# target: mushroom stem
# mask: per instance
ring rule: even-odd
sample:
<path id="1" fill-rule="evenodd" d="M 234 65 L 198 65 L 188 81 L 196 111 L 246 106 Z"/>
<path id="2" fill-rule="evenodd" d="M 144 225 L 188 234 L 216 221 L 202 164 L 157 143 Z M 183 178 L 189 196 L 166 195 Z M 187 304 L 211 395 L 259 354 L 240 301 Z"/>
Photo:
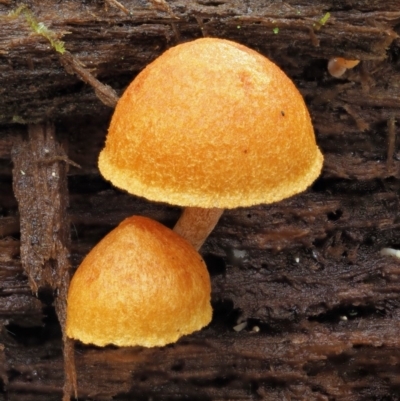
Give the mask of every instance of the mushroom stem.
<path id="1" fill-rule="evenodd" d="M 188 207 L 184 209 L 184 210 L 173 230 L 175 232 L 192 244 L 195 249 L 199 250 L 217 223 L 224 210 L 219 208 L 210 208 Z"/>

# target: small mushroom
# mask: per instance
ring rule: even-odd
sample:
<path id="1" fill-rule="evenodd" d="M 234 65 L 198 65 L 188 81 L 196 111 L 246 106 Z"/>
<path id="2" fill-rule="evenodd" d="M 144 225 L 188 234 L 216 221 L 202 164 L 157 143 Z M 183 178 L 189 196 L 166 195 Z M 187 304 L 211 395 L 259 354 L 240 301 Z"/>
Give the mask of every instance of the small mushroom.
<path id="1" fill-rule="evenodd" d="M 335 57 L 337 58 L 333 58 L 328 61 L 328 70 L 330 74 L 334 77 L 338 78 L 342 76 L 346 71 L 347 69 L 351 69 L 358 65 L 360 61 L 361 60 L 351 60 L 345 59 L 341 57 Z"/>
<path id="2" fill-rule="evenodd" d="M 210 322 L 212 314 L 210 299 L 211 288 L 209 275 L 203 260 L 188 242 L 172 231 L 159 223 L 144 217 L 134 216 L 126 219 L 98 243 L 86 257 L 71 280 L 68 296 L 66 329 L 67 335 L 71 338 L 101 346 L 112 344 L 120 346 L 131 346 L 138 345 L 146 347 L 162 346 L 166 344 L 175 342 L 182 336 L 200 329 Z"/>
<path id="3" fill-rule="evenodd" d="M 276 65 L 260 54 L 238 43 L 216 38 L 203 38 L 171 48 L 144 69 L 129 86 L 119 101 L 111 122 L 105 146 L 99 157 L 99 168 L 103 176 L 118 187 L 148 199 L 186 207 L 174 230 L 188 240 L 198 250 L 220 218 L 224 208 L 234 208 L 278 201 L 303 191 L 320 175 L 323 157 L 316 144 L 310 117 L 303 99 L 293 83 Z"/>

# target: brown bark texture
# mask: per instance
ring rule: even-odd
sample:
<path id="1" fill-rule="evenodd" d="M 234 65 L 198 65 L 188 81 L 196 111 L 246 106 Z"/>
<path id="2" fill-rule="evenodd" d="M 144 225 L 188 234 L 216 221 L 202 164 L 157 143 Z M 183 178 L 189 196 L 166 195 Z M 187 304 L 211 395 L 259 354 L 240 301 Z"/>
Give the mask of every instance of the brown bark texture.
<path id="1" fill-rule="evenodd" d="M 67 391 L 73 400 L 73 371 L 69 369 L 75 356 L 79 400 L 386 400 L 400 400 L 400 259 L 380 253 L 383 248 L 400 248 L 399 192 L 400 186 L 400 152 L 397 137 L 400 113 L 400 10 L 398 0 L 352 1 L 169 0 L 74 1 L 30 0 L 23 9 L 14 0 L 0 0 L 0 400 L 60 400 Z M 100 348 L 76 344 L 74 355 L 70 342 L 63 348 L 62 323 L 69 277 L 96 242 L 126 217 L 135 214 L 149 216 L 172 228 L 181 211 L 177 207 L 149 202 L 115 189 L 101 178 L 97 168 L 97 156 L 103 145 L 114 100 L 141 69 L 170 46 L 202 36 L 224 37 L 250 46 L 274 61 L 292 78 L 305 98 L 325 160 L 322 175 L 307 192 L 278 203 L 226 211 L 201 250 L 212 277 L 213 320 L 207 328 L 164 348 Z M 334 56 L 361 60 L 360 64 L 337 79 L 329 75 L 326 62 Z M 63 55 L 55 50 L 55 42 L 63 40 L 66 51 Z M 107 85 L 100 91 L 97 82 Z"/>

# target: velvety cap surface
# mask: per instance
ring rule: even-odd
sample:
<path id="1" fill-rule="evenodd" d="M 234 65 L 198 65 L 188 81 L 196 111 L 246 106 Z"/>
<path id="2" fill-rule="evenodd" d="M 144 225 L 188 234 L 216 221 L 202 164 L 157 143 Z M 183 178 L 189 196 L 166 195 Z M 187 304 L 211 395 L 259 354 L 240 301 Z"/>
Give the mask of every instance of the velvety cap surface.
<path id="1" fill-rule="evenodd" d="M 204 262 L 201 257 L 188 242 L 164 226 L 148 218 L 136 216 L 126 219 L 93 248 L 77 270 L 71 282 L 68 297 L 66 331 L 68 336 L 86 343 L 91 343 L 101 346 L 108 344 L 115 344 L 119 346 L 130 346 L 139 345 L 147 347 L 160 346 L 177 341 L 181 336 L 200 329 L 210 322 L 212 315 L 210 300 L 211 289 L 209 275 Z"/>
<path id="2" fill-rule="evenodd" d="M 310 117 L 302 97 L 290 79 L 274 64 L 258 53 L 242 45 L 222 39 L 203 38 L 171 48 L 143 70 L 130 85 L 118 103 L 110 125 L 106 145 L 99 158 L 99 167 L 102 174 L 116 186 L 134 194 L 153 200 L 184 206 L 231 208 L 277 201 L 305 190 L 320 174 L 323 158 L 316 144 Z"/>

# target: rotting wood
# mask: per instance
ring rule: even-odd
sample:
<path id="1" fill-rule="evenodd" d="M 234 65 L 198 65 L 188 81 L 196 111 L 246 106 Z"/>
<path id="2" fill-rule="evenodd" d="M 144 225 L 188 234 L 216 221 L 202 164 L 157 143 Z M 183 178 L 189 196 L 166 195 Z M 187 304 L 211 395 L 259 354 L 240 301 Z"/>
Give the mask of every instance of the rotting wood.
<path id="1" fill-rule="evenodd" d="M 376 148 L 364 153 L 352 182 L 330 177 L 325 173 L 314 189 L 297 197 L 272 205 L 226 211 L 204 247 L 203 253 L 212 274 L 215 315 L 212 327 L 171 347 L 155 350 L 133 349 L 96 349 L 80 346 L 77 353 L 78 381 L 82 399 L 117 399 L 152 397 L 157 400 L 176 399 L 250 399 L 256 397 L 279 400 L 293 393 L 314 401 L 325 395 L 345 400 L 368 400 L 368 391 L 377 396 L 387 396 L 397 391 L 396 375 L 392 373 L 398 357 L 397 339 L 398 285 L 399 270 L 397 259 L 379 256 L 380 248 L 398 243 L 398 182 L 362 181 L 366 173 L 361 162 L 371 158 L 371 178 L 376 176 L 372 159 Z M 113 189 L 96 175 L 95 168 L 99 148 L 104 140 L 106 126 L 96 125 L 90 120 L 70 123 L 68 130 L 59 125 L 61 141 L 69 139 L 69 156 L 83 165 L 82 171 L 71 166 L 69 215 L 75 231 L 71 257 L 74 267 L 99 239 L 125 217 L 135 213 L 149 216 L 172 226 L 179 213 L 178 209 L 145 201 Z M 0 310 L 2 322 L 11 317 L 13 334 L 3 334 L 8 372 L 19 372 L 16 377 L 8 376 L 6 388 L 9 395 L 20 400 L 60 399 L 62 385 L 60 339 L 55 336 L 40 347 L 22 347 L 18 341 L 36 337 L 19 328 L 21 324 L 34 325 L 33 317 L 40 321 L 40 303 L 29 306 L 35 298 L 30 294 L 17 255 L 4 265 L 4 275 L 13 272 L 12 280 L 3 283 L 2 291 L 14 295 L 15 304 L 24 309 L 7 311 L 7 302 Z M 231 332 L 238 319 L 247 321 L 247 329 L 237 335 Z M 19 230 L 5 219 L 9 235 Z M 261 328 L 259 335 L 250 331 L 255 324 Z M 387 142 L 382 141 L 380 150 L 385 154 Z M 322 140 L 322 145 L 328 148 L 329 142 Z M 350 167 L 347 161 L 343 166 L 344 171 Z M 51 330 L 52 324 L 46 323 L 46 330 Z M 351 378 L 343 381 L 343 372 Z M 272 360 L 273 372 L 267 369 Z M 52 356 L 43 362 L 46 353 Z M 15 247 L 16 238 L 9 243 Z M 16 129 L 15 138 L 21 131 Z"/>
<path id="2" fill-rule="evenodd" d="M 68 198 L 66 175 L 68 166 L 58 159 L 66 157 L 60 145 L 56 142 L 54 127 L 51 123 L 40 125 L 29 125 L 29 141 L 20 140 L 14 144 L 12 157 L 13 165 L 13 185 L 18 204 L 21 226 L 21 256 L 22 264 L 28 275 L 31 289 L 38 296 L 39 289 L 49 286 L 53 292 L 61 287 L 64 279 L 64 273 L 68 271 L 67 258 L 59 258 L 59 253 L 68 254 L 69 240 L 69 223 L 66 213 Z"/>
<path id="3" fill-rule="evenodd" d="M 258 334 L 248 329 L 235 334 L 229 326 L 215 326 L 193 335 L 172 346 L 148 349 L 138 347 L 130 348 L 113 348 L 79 347 L 76 358 L 79 374 L 79 392 L 82 399 L 109 400 L 146 399 L 150 397 L 157 400 L 245 400 L 264 399 L 276 401 L 290 397 L 295 400 L 308 400 L 312 401 L 332 399 L 339 401 L 356 401 L 377 399 L 370 396 L 371 388 L 377 398 L 396 397 L 399 386 L 400 345 L 397 332 L 400 328 L 399 317 L 395 315 L 390 317 L 381 316 L 377 318 L 354 316 L 335 324 L 304 321 L 288 330 L 272 330 L 267 326 L 262 326 Z M 21 376 L 13 378 L 8 385 L 9 393 L 22 401 L 46 399 L 50 401 L 60 399 L 61 364 L 60 355 L 53 353 L 47 363 L 43 363 L 43 348 L 33 347 L 30 362 L 25 368 Z M 14 354 L 20 364 L 26 357 L 20 348 Z M 53 341 L 48 349 L 53 351 L 60 345 Z M 11 362 L 11 368 L 19 372 L 18 362 Z M 380 363 L 381 358 L 385 358 L 386 364 Z M 373 372 L 373 376 L 366 372 Z"/>
<path id="4" fill-rule="evenodd" d="M 386 167 L 388 174 L 391 174 L 393 170 L 393 159 L 395 150 L 396 142 L 396 128 L 395 124 L 396 122 L 393 116 L 391 117 L 390 117 L 387 124 L 388 136 L 388 141 L 387 160 Z"/>
<path id="5" fill-rule="evenodd" d="M 67 51 L 59 56 L 62 64 L 65 68 L 67 72 L 71 74 L 75 74 L 86 83 L 93 87 L 95 91 L 96 95 L 105 105 L 110 107 L 115 108 L 118 101 L 118 96 L 114 90 L 109 86 L 103 84 L 92 75 L 70 52 Z"/>
<path id="6" fill-rule="evenodd" d="M 66 303 L 69 284 L 69 255 L 70 241 L 69 220 L 67 214 L 67 208 L 69 199 L 67 185 L 68 160 L 62 148 L 56 141 L 54 127 L 52 123 L 36 125 L 29 125 L 29 141 L 18 140 L 14 145 L 12 155 L 13 167 L 13 183 L 14 193 L 17 199 L 21 225 L 21 243 L 20 250 L 22 266 L 28 276 L 31 289 L 37 297 L 40 291 L 50 290 L 50 295 L 54 303 L 58 318 L 63 331 L 65 370 L 66 376 L 63 401 L 69 400 L 73 388 L 76 396 L 76 380 L 73 343 L 66 336 L 64 332 L 66 316 Z"/>
<path id="7" fill-rule="evenodd" d="M 126 14 L 131 14 L 130 12 L 123 4 L 116 0 L 105 0 L 106 5 L 109 5 L 117 8 L 124 12 Z"/>
<path id="8" fill-rule="evenodd" d="M 371 63 L 371 71 L 387 58 L 387 48 L 398 41 L 398 34 L 395 29 L 400 13 L 397 2 L 393 0 L 386 2 L 384 7 L 379 2 L 357 5 L 359 9 L 345 10 L 335 2 L 326 0 L 304 5 L 293 0 L 283 3 L 275 3 L 253 0 L 246 2 L 235 0 L 217 2 L 172 0 L 167 3 L 161 1 L 145 4 L 138 0 L 127 0 L 122 3 L 131 14 L 127 15 L 114 7 L 105 8 L 103 2 L 80 3 L 71 0 L 63 1 L 62 12 L 57 0 L 47 0 L 41 9 L 37 2 L 31 3 L 33 13 L 40 9 L 40 20 L 61 37 L 67 50 L 89 70 L 98 79 L 120 93 L 134 75 L 164 50 L 180 41 L 185 41 L 204 35 L 228 38 L 250 46 L 269 56 L 281 66 L 287 64 L 285 70 L 291 77 L 296 78 L 301 71 L 313 70 L 316 59 L 320 62 L 318 74 L 325 73 L 321 62 L 335 56 L 358 59 Z M 41 121 L 45 118 L 58 118 L 68 116 L 72 111 L 76 115 L 92 114 L 99 111 L 100 105 L 90 88 L 82 87 L 76 77 L 66 75 L 61 67 L 58 56 L 44 38 L 34 35 L 22 18 L 7 19 L 7 14 L 15 8 L 10 4 L 0 4 L 0 15 L 2 26 L 0 33 L 0 51 L 1 93 L 3 101 L 0 105 L 0 123 Z M 172 17 L 164 10 L 157 10 L 153 4 L 167 4 L 177 18 Z M 330 9 L 330 18 L 319 30 L 314 29 L 326 13 Z M 318 46 L 313 43 L 310 32 L 317 38 Z M 292 62 L 286 64 L 289 52 Z M 18 82 L 18 86 L 13 86 L 10 82 Z M 278 26 L 279 34 L 273 32 Z"/>
<path id="9" fill-rule="evenodd" d="M 75 2 L 66 0 L 59 14 L 60 3 L 47 0 L 40 14 L 43 21 L 62 35 L 68 49 L 100 80 L 120 93 L 133 76 L 167 47 L 203 34 L 233 39 L 253 47 L 277 62 L 297 83 L 308 104 L 316 130 L 318 143 L 327 158 L 323 175 L 309 192 L 275 205 L 227 211 L 202 250 L 212 274 L 215 315 L 211 327 L 164 349 L 101 349 L 79 346 L 76 353 L 80 387 L 83 399 L 150 399 L 158 400 L 289 399 L 363 401 L 399 399 L 399 259 L 378 254 L 384 246 L 400 247 L 399 224 L 399 145 L 395 140 L 393 154 L 387 138 L 396 135 L 400 118 L 399 89 L 398 1 L 359 1 L 350 8 L 342 2 L 324 1 L 313 2 L 209 1 L 168 1 L 179 21 L 138 1 L 122 1 L 133 14 L 127 18 L 119 9 L 105 8 L 103 2 Z M 173 227 L 180 210 L 138 199 L 113 189 L 100 178 L 95 164 L 105 136 L 110 109 L 101 105 L 90 88 L 66 73 L 44 39 L 30 33 L 21 20 L 4 23 L 0 32 L 0 78 L 1 82 L 0 125 L 0 232 L 7 236 L 0 239 L 0 318 L 4 350 L 0 357 L 1 396 L 22 401 L 61 399 L 63 376 L 60 332 L 48 309 L 32 295 L 15 249 L 19 246 L 19 223 L 11 187 L 10 143 L 26 129 L 17 125 L 3 125 L 15 121 L 36 121 L 55 116 L 60 140 L 68 144 L 68 155 L 84 167 L 81 171 L 71 167 L 69 174 L 71 204 L 69 215 L 73 224 L 72 264 L 75 268 L 94 244 L 125 217 L 133 213 L 148 215 Z M 339 80 L 326 75 L 326 61 L 333 56 L 358 57 L 362 64 Z M 318 32 L 311 28 L 328 10 L 332 16 Z M 244 319 L 248 326 L 241 333 L 233 333 L 231 328 Z M 14 8 L 14 3 L 0 1 L 0 14 Z M 31 1 L 35 13 L 41 8 Z M 259 333 L 251 331 L 257 325 Z"/>

